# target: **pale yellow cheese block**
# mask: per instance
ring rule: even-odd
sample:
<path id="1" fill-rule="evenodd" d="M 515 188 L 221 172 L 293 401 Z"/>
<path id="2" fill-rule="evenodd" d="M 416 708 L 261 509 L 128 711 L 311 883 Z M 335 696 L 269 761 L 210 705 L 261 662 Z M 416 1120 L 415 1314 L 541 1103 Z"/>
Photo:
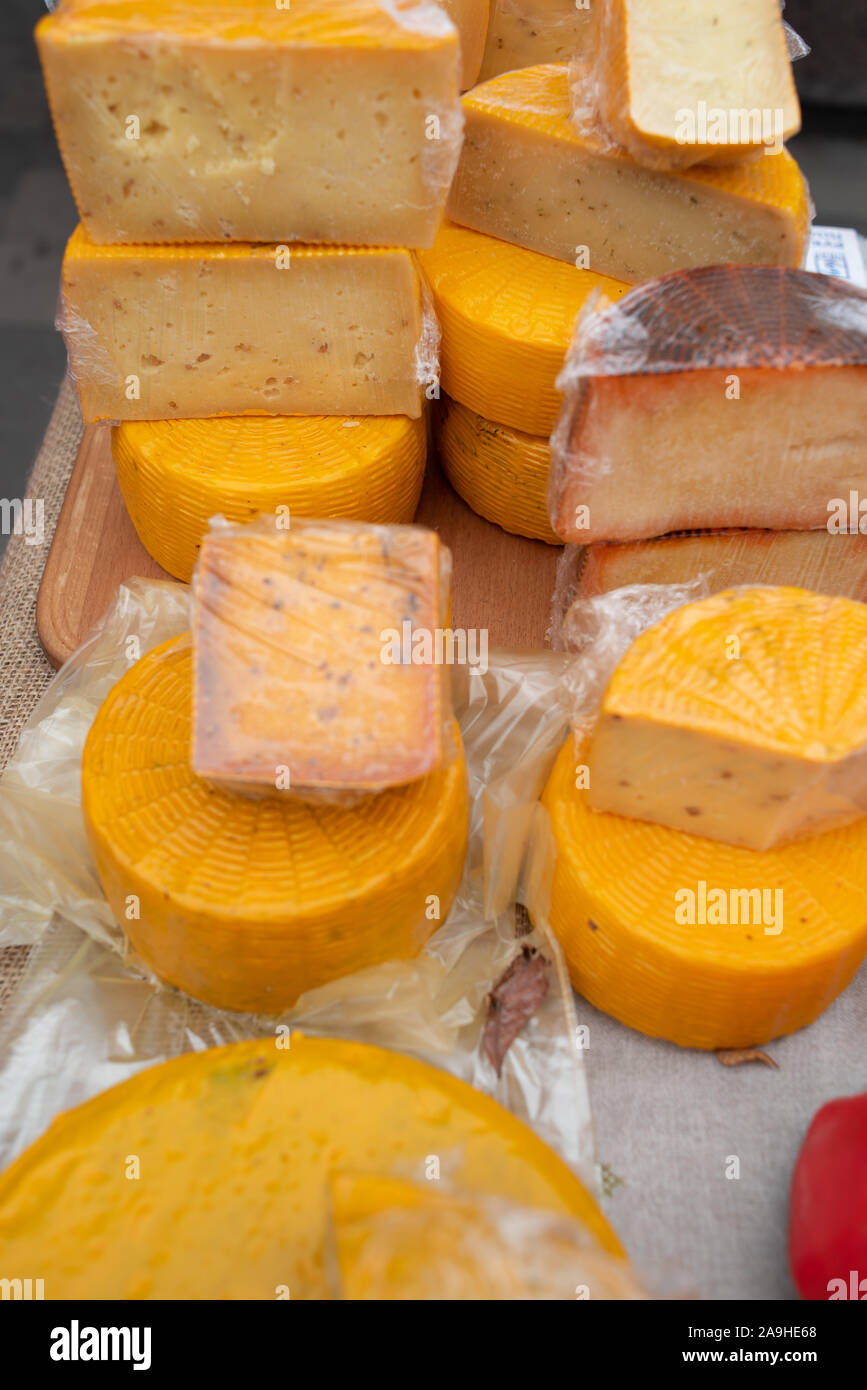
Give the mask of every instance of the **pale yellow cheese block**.
<path id="1" fill-rule="evenodd" d="M 491 7 L 490 0 L 438 0 L 458 30 L 461 48 L 461 89 L 465 90 L 473 86 L 478 79 L 487 35 Z"/>
<path id="2" fill-rule="evenodd" d="M 592 15 L 590 0 L 584 0 L 581 6 L 574 0 L 492 0 L 491 17 L 479 80 L 483 82 L 503 72 L 545 63 L 567 63 L 584 52 L 588 39 Z"/>

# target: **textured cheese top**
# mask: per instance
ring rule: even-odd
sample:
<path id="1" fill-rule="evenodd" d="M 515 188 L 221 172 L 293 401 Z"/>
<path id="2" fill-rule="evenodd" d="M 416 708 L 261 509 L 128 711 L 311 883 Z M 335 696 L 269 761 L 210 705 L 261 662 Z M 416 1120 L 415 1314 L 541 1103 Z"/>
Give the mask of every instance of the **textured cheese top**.
<path id="1" fill-rule="evenodd" d="M 149 244 L 131 243 L 103 244 L 92 241 L 80 222 L 69 238 L 64 257 L 64 275 L 80 260 L 130 261 L 135 262 L 147 258 L 157 262 L 161 259 L 170 264 L 179 261 L 244 261 L 255 260 L 274 264 L 275 248 L 273 242 L 259 243 L 239 241 L 211 242 L 181 242 L 165 244 Z M 291 258 L 326 261 L 336 258 L 361 256 L 379 258 L 394 257 L 411 262 L 411 251 L 396 247 L 335 245 L 291 242 Z"/>

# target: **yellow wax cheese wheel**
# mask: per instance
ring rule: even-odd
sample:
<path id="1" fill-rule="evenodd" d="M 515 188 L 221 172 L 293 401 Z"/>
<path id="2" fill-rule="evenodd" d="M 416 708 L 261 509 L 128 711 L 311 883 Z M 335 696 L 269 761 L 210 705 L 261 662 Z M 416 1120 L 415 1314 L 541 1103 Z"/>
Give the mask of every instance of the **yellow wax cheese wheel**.
<path id="1" fill-rule="evenodd" d="M 333 1293 L 326 1251 L 330 1175 L 338 1168 L 422 1178 L 431 1153 L 463 1188 L 577 1217 L 612 1255 L 623 1251 L 594 1201 L 570 1170 L 534 1133 L 498 1104 L 440 1070 L 381 1048 L 293 1033 L 284 1049 L 270 1038 L 192 1053 L 141 1073 L 60 1117 L 0 1178 L 0 1245 L 7 1270 L 44 1270 L 46 1299 L 328 1299 Z M 137 1180 L 129 1180 L 129 1155 L 139 1159 Z"/>
<path id="2" fill-rule="evenodd" d="M 557 545 L 563 543 L 550 527 L 547 506 L 547 492 L 550 457 L 549 441 L 494 422 L 443 395 L 434 417 L 437 449 L 446 474 L 453 487 L 474 511 L 511 533 Z"/>
<path id="3" fill-rule="evenodd" d="M 349 973 L 383 961 L 414 956 L 448 912 L 460 880 L 467 842 L 468 812 L 465 764 L 462 755 L 427 777 L 364 798 L 352 805 L 309 805 L 290 795 L 258 799 L 219 789 L 194 774 L 191 767 L 191 652 L 188 638 L 178 638 L 153 649 L 116 684 L 101 707 L 85 744 L 82 771 L 83 807 L 89 842 L 108 902 L 135 949 L 161 979 L 210 1004 L 227 1009 L 276 1013 L 292 1005 L 302 993 Z M 127 909 L 136 900 L 138 917 Z"/>
<path id="4" fill-rule="evenodd" d="M 487 418 L 537 436 L 548 436 L 557 420 L 562 400 L 554 385 L 573 335 L 575 319 L 591 293 L 598 289 L 614 302 L 629 291 L 630 285 L 448 222 L 441 229 L 433 247 L 418 256 L 431 288 L 442 333 L 441 356 L 441 387 L 452 398 Z"/>
<path id="5" fill-rule="evenodd" d="M 549 921 L 566 954 L 573 985 L 590 1003 L 638 1031 L 685 1046 L 710 1049 L 759 1045 L 810 1024 L 847 987 L 867 951 L 867 820 L 765 853 L 726 845 L 665 827 L 590 809 L 585 791 L 576 789 L 576 755 L 571 737 L 559 754 L 542 799 L 549 814 L 556 848 Z"/>
<path id="6" fill-rule="evenodd" d="M 119 483 L 136 531 L 149 554 L 173 576 L 188 583 L 209 518 L 222 512 L 232 522 L 245 522 L 259 513 L 274 513 L 283 506 L 293 515 L 325 519 L 342 518 L 383 524 L 412 522 L 423 483 L 426 452 L 425 420 L 404 417 L 245 416 L 171 421 L 131 421 L 112 428 L 112 449 Z"/>

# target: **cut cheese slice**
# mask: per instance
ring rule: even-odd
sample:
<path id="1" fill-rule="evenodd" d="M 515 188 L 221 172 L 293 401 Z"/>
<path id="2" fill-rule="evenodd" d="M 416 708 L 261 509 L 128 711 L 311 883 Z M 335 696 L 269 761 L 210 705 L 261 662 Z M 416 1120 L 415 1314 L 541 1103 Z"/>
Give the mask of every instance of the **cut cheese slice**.
<path id="1" fill-rule="evenodd" d="M 571 340 L 576 317 L 594 291 L 600 291 L 612 302 L 629 292 L 628 284 L 563 264 L 498 239 L 447 222 L 431 250 L 420 254 L 420 262 L 431 289 L 442 334 L 442 388 L 451 398 L 487 418 L 534 435 L 550 435 L 563 400 L 555 385 Z"/>
<path id="2" fill-rule="evenodd" d="M 550 513 L 555 532 L 577 543 L 648 538 L 683 529 L 745 527 L 806 530 L 838 526 L 839 515 L 853 492 L 867 493 L 867 291 L 838 279 L 798 270 L 732 265 L 707 267 L 667 276 L 636 289 L 607 311 L 586 316 L 560 382 L 565 392 L 564 410 L 552 441 Z"/>
<path id="3" fill-rule="evenodd" d="M 490 0 L 438 0 L 457 29 L 460 37 L 461 55 L 461 89 L 466 90 L 477 82 L 484 52 L 490 12 Z"/>
<path id="4" fill-rule="evenodd" d="M 449 482 L 474 511 L 511 533 L 557 545 L 561 542 L 550 527 L 547 512 L 547 491 L 550 451 L 548 440 L 490 421 L 443 395 L 434 418 L 438 454 Z"/>
<path id="5" fill-rule="evenodd" d="M 409 523 L 413 519 L 421 491 L 426 459 L 426 421 L 404 417 L 288 417 L 228 417 L 220 419 L 128 422 L 112 429 L 112 450 L 119 483 L 136 531 L 147 551 L 170 574 L 188 583 L 210 518 L 219 513 L 234 522 L 246 522 L 259 513 L 277 514 L 282 507 L 292 515 L 328 518 L 340 517 L 378 523 Z"/>
<path id="6" fill-rule="evenodd" d="M 449 909 L 460 880 L 467 839 L 466 771 L 460 757 L 430 776 L 348 806 L 311 806 L 294 797 L 255 799 L 220 790 L 195 775 L 190 764 L 192 673 L 188 639 L 162 644 L 136 664 L 111 691 L 92 726 L 83 752 L 82 801 L 89 843 L 109 906 L 143 960 L 163 981 L 219 1008 L 275 1014 L 292 1005 L 304 992 L 372 964 L 415 955 Z"/>
<path id="7" fill-rule="evenodd" d="M 810 1024 L 846 988 L 867 951 L 867 887 L 863 870 L 867 848 L 867 819 L 764 854 L 636 820 L 590 810 L 585 791 L 576 790 L 576 754 L 570 738 L 561 750 L 542 798 L 550 817 L 556 851 L 549 922 L 565 952 L 573 985 L 590 1003 L 638 1031 L 685 1046 L 708 1049 L 746 1047 L 764 1043 Z"/>
<path id="8" fill-rule="evenodd" d="M 640 163 L 652 168 L 673 169 L 711 161 L 733 163 L 756 151 L 779 152 L 782 142 L 800 130 L 800 110 L 791 68 L 779 0 L 728 0 L 719 6 L 703 0 L 612 0 L 597 10 L 597 30 L 593 37 L 592 81 L 599 114 L 607 130 Z"/>
<path id="9" fill-rule="evenodd" d="M 730 262 L 798 266 L 804 253 L 810 217 L 807 187 L 798 167 L 788 152 L 733 167 L 699 167 L 678 173 L 645 170 L 590 131 L 581 133 L 571 121 L 567 68 L 545 65 L 505 74 L 479 86 L 463 98 L 467 132 L 447 208 L 454 221 L 521 246 L 634 283 L 680 268 Z"/>
<path id="10" fill-rule="evenodd" d="M 575 0 L 492 0 L 491 17 L 479 80 L 483 82 L 504 72 L 541 64 L 568 63 L 586 50 L 592 18 L 589 0 L 577 5 Z"/>
<path id="11" fill-rule="evenodd" d="M 404 1175 L 421 1180 L 432 1153 L 469 1193 L 487 1193 L 581 1221 L 611 1255 L 622 1254 L 618 1240 L 589 1194 L 562 1161 L 531 1131 L 500 1105 L 444 1072 L 393 1052 L 352 1042 L 309 1038 L 293 1031 L 286 1047 L 265 1038 L 197 1052 L 146 1070 L 64 1115 L 0 1177 L 0 1245 L 9 1269 L 44 1269 L 46 1299 L 145 1300 L 329 1299 L 334 1291 L 327 1264 L 328 1180 L 338 1164 L 363 1173 Z M 129 1181 L 129 1154 L 139 1158 L 140 1178 Z"/>
<path id="12" fill-rule="evenodd" d="M 63 264 L 63 304 L 60 320 L 86 420 L 171 419 L 240 414 L 421 415 L 423 383 L 435 366 L 424 359 L 434 335 L 423 311 L 420 281 L 411 253 L 405 250 L 272 245 L 96 246 L 79 226 L 69 242 Z"/>
<path id="13" fill-rule="evenodd" d="M 248 527 L 215 530 L 204 539 L 194 585 L 194 687 L 193 770 L 213 782 L 247 790 L 377 791 L 425 776 L 441 767 L 453 748 L 448 653 L 437 645 L 448 609 L 451 558 L 434 531 L 419 527 L 391 527 L 295 519 L 290 530 L 281 529 L 279 515 Z"/>
<path id="14" fill-rule="evenodd" d="M 406 0 L 388 5 L 370 0 L 290 0 L 238 0 L 216 5 L 209 0 L 65 0 L 38 24 L 36 35 L 60 149 L 82 220 L 94 242 L 289 241 L 411 246 L 431 245 L 440 219 L 461 141 L 458 35 L 437 6 Z"/>
<path id="15" fill-rule="evenodd" d="M 625 653 L 609 682 L 588 751 L 589 803 L 594 809 L 630 815 L 759 851 L 851 821 L 867 813 L 867 605 L 849 599 L 815 595 L 797 588 L 734 588 L 679 608 L 640 635 Z"/>

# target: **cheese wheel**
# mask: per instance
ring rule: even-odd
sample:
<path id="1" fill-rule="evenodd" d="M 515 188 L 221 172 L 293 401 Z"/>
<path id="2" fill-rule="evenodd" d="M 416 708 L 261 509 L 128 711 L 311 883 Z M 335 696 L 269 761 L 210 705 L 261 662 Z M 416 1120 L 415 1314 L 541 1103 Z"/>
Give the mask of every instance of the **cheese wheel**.
<path id="1" fill-rule="evenodd" d="M 222 512 L 230 521 L 245 522 L 255 515 L 288 506 L 290 514 L 327 519 L 342 518 L 381 523 L 411 522 L 418 504 L 425 468 L 426 434 L 424 418 L 412 420 L 404 416 L 364 417 L 245 416 L 187 420 L 126 422 L 111 429 L 112 450 L 119 483 L 137 534 L 150 555 L 172 575 L 188 583 L 209 518 Z"/>
<path id="2" fill-rule="evenodd" d="M 572 984 L 591 1004 L 638 1031 L 685 1046 L 710 1049 L 759 1045 L 812 1023 L 848 985 L 867 951 L 867 820 L 765 853 L 726 845 L 675 830 L 589 809 L 586 792 L 576 789 L 576 757 L 571 737 L 561 750 L 541 799 L 549 814 L 556 849 L 549 920 L 567 958 Z M 782 930 L 772 919 L 781 904 Z M 748 913 L 743 895 L 752 893 Z"/>
<path id="3" fill-rule="evenodd" d="M 310 806 L 293 797 L 256 799 L 213 787 L 191 770 L 191 656 L 187 637 L 161 644 L 141 660 L 114 686 L 98 713 L 84 747 L 81 794 L 88 838 L 106 898 L 137 952 L 163 981 L 217 1007 L 274 1014 L 292 1005 L 301 994 L 351 972 L 389 959 L 413 957 L 447 914 L 460 880 L 467 841 L 468 812 L 465 765 L 462 756 L 426 778 L 365 798 L 354 805 Z"/>
<path id="4" fill-rule="evenodd" d="M 260 1039 L 193 1053 L 148 1069 L 60 1117 L 0 1178 L 0 1242 L 7 1270 L 44 1270 L 46 1299 L 304 1300 L 332 1296 L 327 1244 L 329 1175 L 345 1167 L 374 1174 L 408 1174 L 423 1181 L 426 1161 L 432 1153 L 462 1187 L 575 1217 L 614 1255 L 623 1254 L 617 1238 L 576 1176 L 535 1134 L 501 1106 L 445 1072 L 393 1052 L 348 1041 L 310 1038 L 293 1031 L 285 1047 Z M 139 1177 L 129 1180 L 129 1155 L 139 1159 Z"/>
<path id="5" fill-rule="evenodd" d="M 562 398 L 554 386 L 572 337 L 576 317 L 593 290 L 601 290 L 613 302 L 629 292 L 629 285 L 447 222 L 442 228 L 432 249 L 420 254 L 420 262 L 431 288 L 441 329 L 441 385 L 448 396 L 487 418 L 537 436 L 548 436 L 557 420 Z"/>
<path id="6" fill-rule="evenodd" d="M 474 511 L 509 532 L 555 545 L 562 544 L 550 526 L 547 509 L 547 492 L 550 452 L 548 438 L 540 438 L 489 420 L 444 396 L 435 415 L 435 434 L 439 456 L 447 476 L 453 487 Z"/>

